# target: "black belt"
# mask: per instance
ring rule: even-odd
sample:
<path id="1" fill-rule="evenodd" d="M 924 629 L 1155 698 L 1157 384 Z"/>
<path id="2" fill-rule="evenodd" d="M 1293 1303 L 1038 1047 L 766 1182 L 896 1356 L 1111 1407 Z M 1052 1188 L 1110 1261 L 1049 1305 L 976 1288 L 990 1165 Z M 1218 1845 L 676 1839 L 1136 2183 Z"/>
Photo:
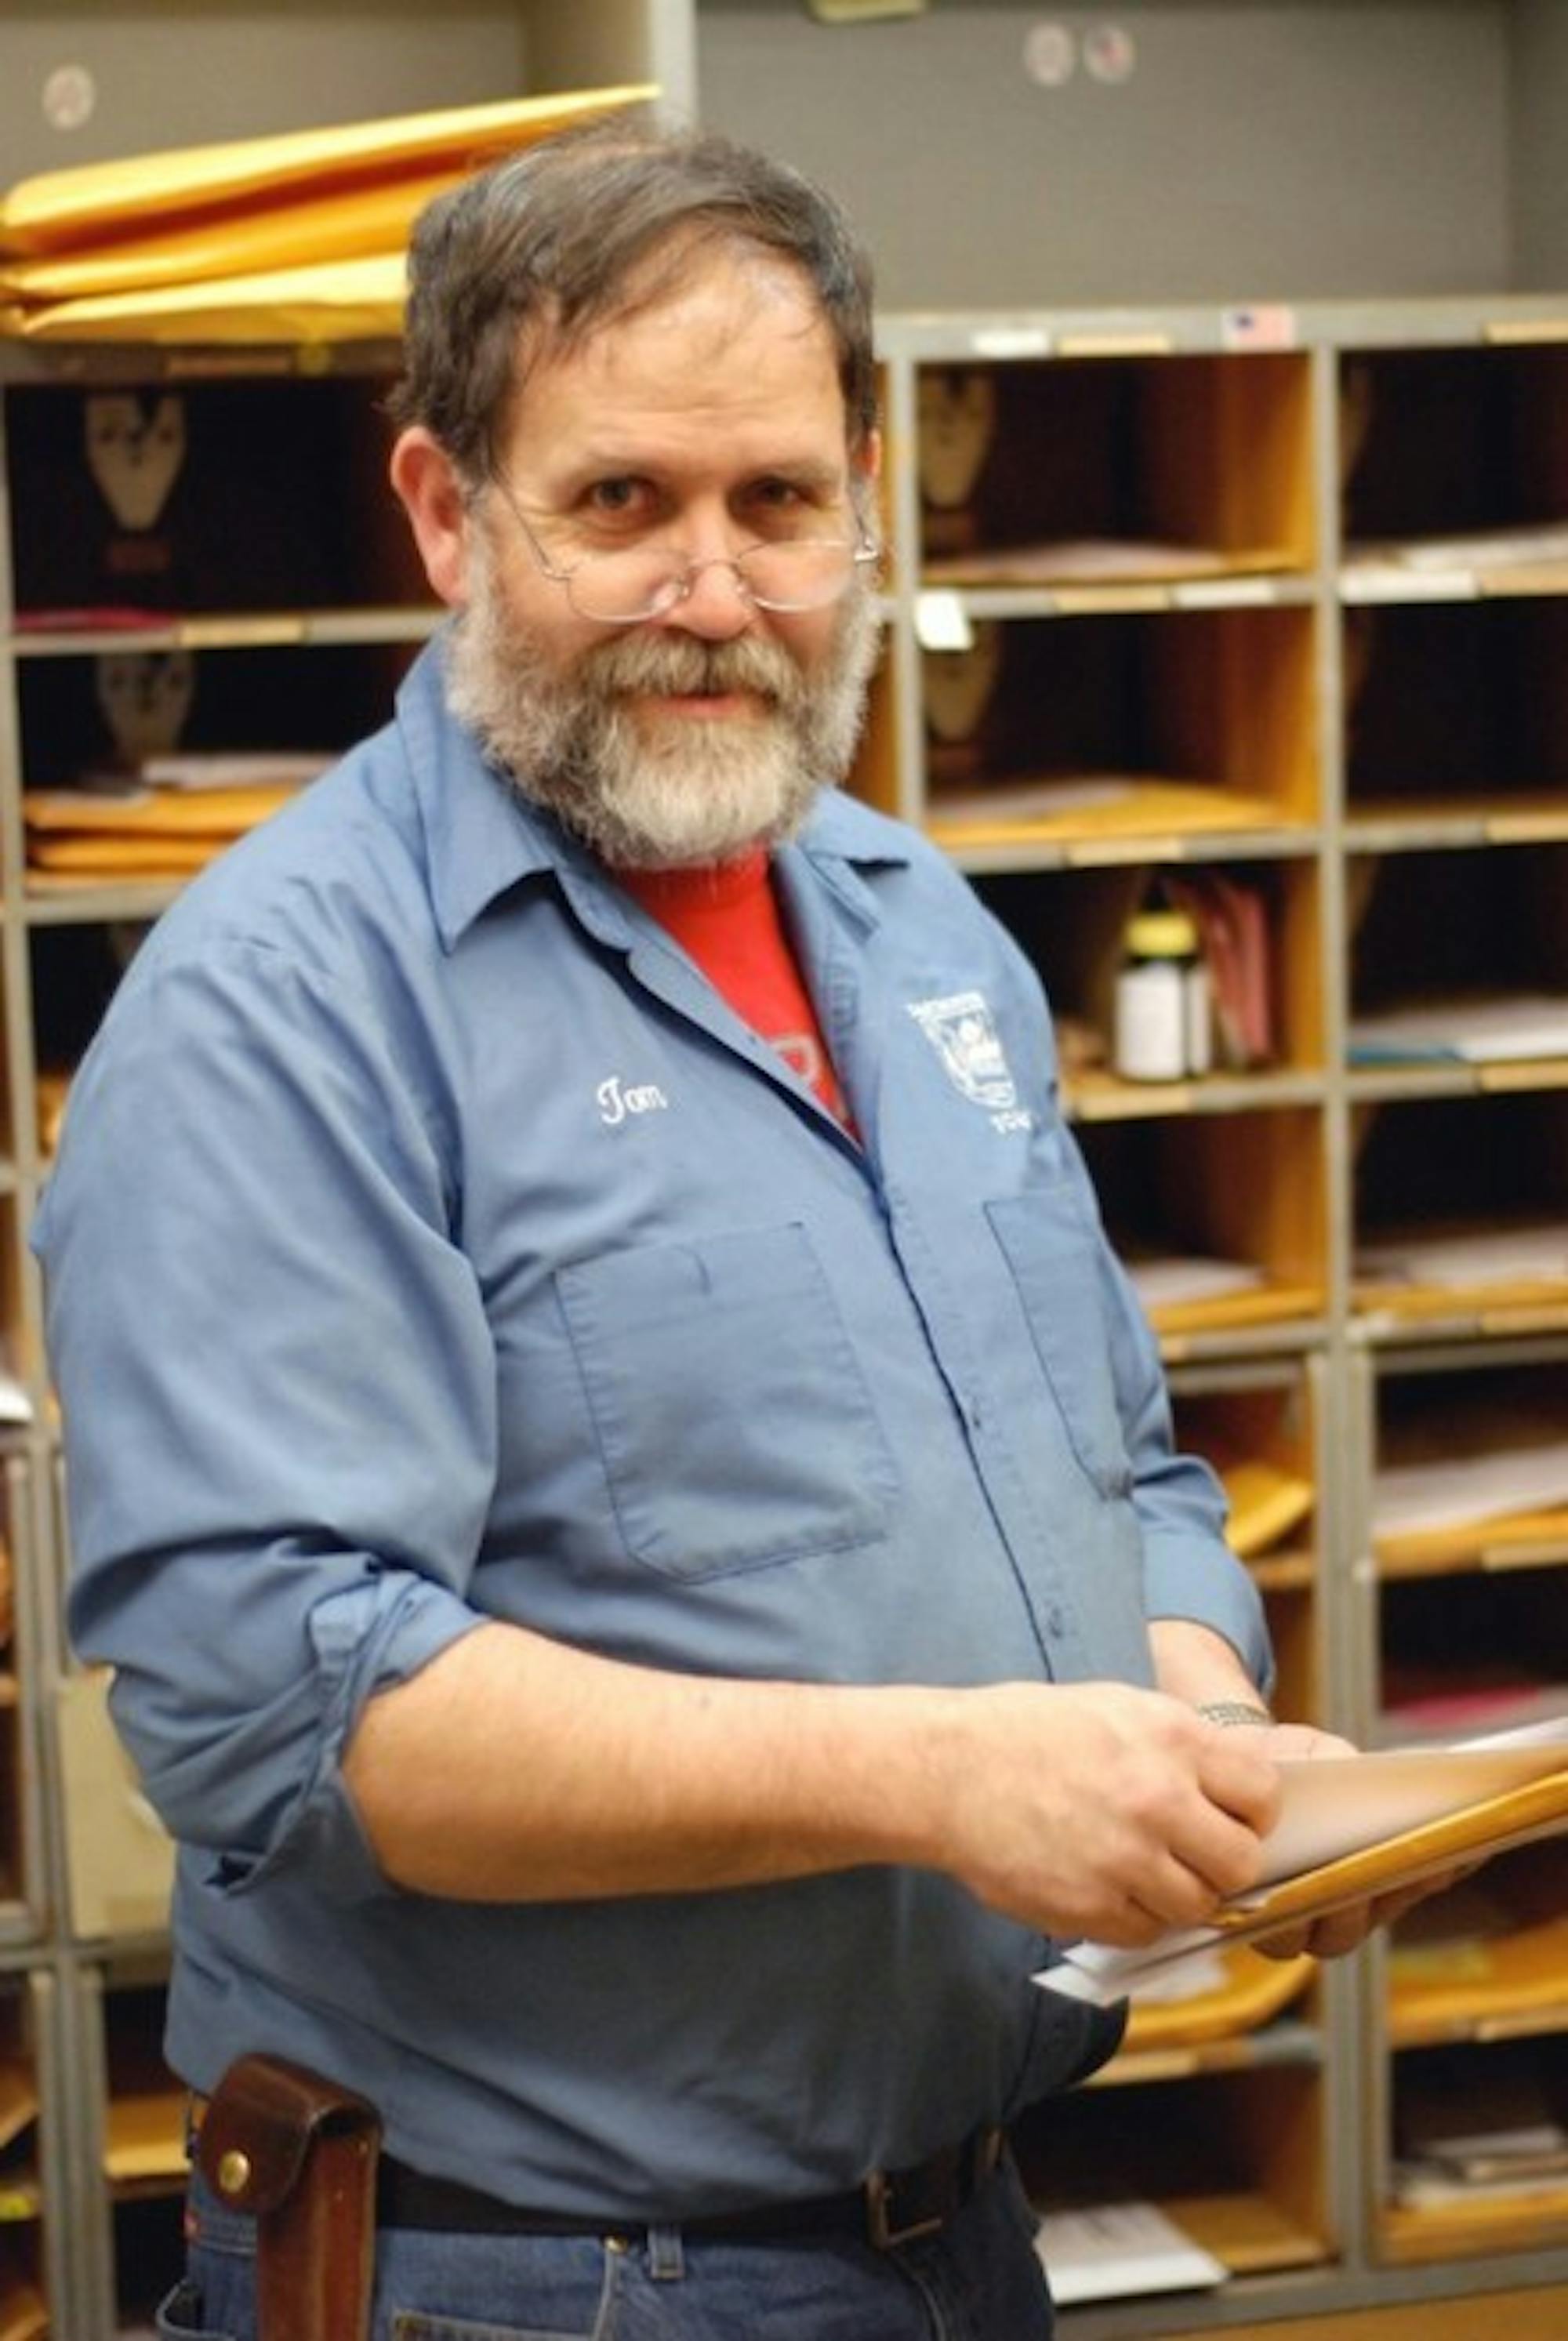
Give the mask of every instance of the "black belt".
<path id="1" fill-rule="evenodd" d="M 984 2129 L 906 2169 L 874 2173 L 861 2187 L 844 2193 L 668 2221 L 686 2236 L 758 2241 L 829 2234 L 847 2235 L 884 2251 L 935 2234 L 974 2197 L 1001 2159 L 1004 2140 L 1000 2129 Z M 384 2153 L 377 2176 L 377 2223 L 386 2228 L 493 2234 L 636 2236 L 663 2222 L 538 2210 L 512 2205 L 458 2182 L 429 2177 Z"/>

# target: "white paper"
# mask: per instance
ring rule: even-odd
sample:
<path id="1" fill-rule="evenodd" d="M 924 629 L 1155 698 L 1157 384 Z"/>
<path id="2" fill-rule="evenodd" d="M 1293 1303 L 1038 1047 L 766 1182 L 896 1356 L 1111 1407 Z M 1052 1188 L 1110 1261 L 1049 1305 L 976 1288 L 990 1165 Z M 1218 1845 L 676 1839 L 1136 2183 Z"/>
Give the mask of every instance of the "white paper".
<path id="1" fill-rule="evenodd" d="M 1502 2174 L 1499 2166 L 1531 2166 L 1533 2174 L 1550 2170 L 1568 2176 L 1568 2134 L 1558 2122 L 1543 2120 L 1513 2127 L 1499 2127 L 1449 2133 L 1425 2150 L 1432 2160 L 1467 2177 L 1486 2178 Z"/>
<path id="2" fill-rule="evenodd" d="M 192 792 L 206 789 L 262 784 L 304 786 L 325 772 L 336 759 L 337 752 L 321 751 L 263 750 L 174 753 L 145 757 L 138 767 L 141 779 L 150 786 Z"/>
<path id="3" fill-rule="evenodd" d="M 1266 1840 L 1260 1885 L 1270 1885 L 1549 1774 L 1568 1763 L 1568 1724 L 1558 1723 L 1543 1741 L 1463 1747 L 1418 1748 L 1281 1764 L 1285 1797 L 1280 1821 Z"/>
<path id="4" fill-rule="evenodd" d="M 1474 579 L 1516 568 L 1557 563 L 1568 559 L 1568 523 L 1553 521 L 1510 529 L 1349 546 L 1343 579 L 1346 599 L 1416 598 L 1423 592 L 1435 596 L 1473 592 Z"/>
<path id="5" fill-rule="evenodd" d="M 1357 1247 L 1355 1272 L 1364 1279 L 1457 1288 L 1492 1282 L 1568 1277 L 1568 1220 L 1544 1220 L 1506 1227 L 1425 1235 L 1415 1230 L 1403 1236 L 1387 1235 Z"/>
<path id="6" fill-rule="evenodd" d="M 1225 2265 L 1195 2243 L 1155 2206 L 1136 2200 L 1041 2213 L 1035 2246 L 1048 2275 L 1056 2305 L 1218 2285 L 1229 2277 Z"/>
<path id="7" fill-rule="evenodd" d="M 1406 565 L 1420 570 L 1449 570 L 1459 567 L 1487 571 L 1568 559 L 1568 523 L 1525 523 L 1513 529 L 1458 534 L 1448 538 L 1419 538 L 1401 545 L 1397 557 Z"/>
<path id="8" fill-rule="evenodd" d="M 1165 1973 L 1141 1975 L 1139 1997 L 1143 2003 L 1179 2007 L 1182 2003 L 1224 1989 L 1229 1974 L 1223 1946 L 1204 1941 L 1194 1946 Z"/>
<path id="9" fill-rule="evenodd" d="M 1218 1928 L 1174 1929 L 1143 1950 L 1130 1950 L 1087 1940 L 1073 1946 L 1056 1965 L 1038 1971 L 1033 1980 L 1056 1995 L 1098 2007 L 1110 2007 L 1125 1998 L 1173 1997 L 1192 1960 L 1207 1957 L 1222 1936 Z"/>
<path id="10" fill-rule="evenodd" d="M 1219 549 L 1171 541 L 1108 537 L 1087 537 L 1080 539 L 1064 539 L 1021 550 L 1018 558 L 1037 562 L 1041 572 L 1067 582 L 1117 583 L 1180 576 L 1218 574 L 1237 565 L 1234 557 Z"/>
<path id="11" fill-rule="evenodd" d="M 1372 1522 L 1374 1539 L 1455 1527 L 1552 1509 L 1568 1502 L 1568 1439 L 1543 1444 L 1492 1449 L 1450 1459 L 1379 1468 L 1373 1477 Z"/>
<path id="12" fill-rule="evenodd" d="M 956 790 L 934 790 L 929 802 L 929 814 L 934 821 L 1004 822 L 1045 819 L 1068 813 L 1102 809 L 1126 802 L 1133 795 L 1136 782 L 1118 776 L 1063 777 L 1009 783 L 1002 782 Z"/>
<path id="13" fill-rule="evenodd" d="M 1126 1271 L 1144 1309 L 1224 1298 L 1240 1292 L 1260 1289 L 1264 1280 L 1263 1270 L 1254 1264 L 1204 1256 L 1164 1255 L 1126 1260 Z"/>
<path id="14" fill-rule="evenodd" d="M 1393 2165 L 1393 2195 L 1396 2202 L 1410 2208 L 1433 2209 L 1497 2200 L 1536 2197 L 1561 2197 L 1568 2189 L 1568 2174 L 1558 2172 L 1543 2174 L 1507 2173 L 1484 2180 L 1463 2177 L 1440 2165 L 1402 2160 Z"/>
<path id="15" fill-rule="evenodd" d="M 1353 1019 L 1347 1037 L 1353 1061 L 1373 1061 L 1392 1058 L 1434 1058 L 1480 1063 L 1520 1060 L 1568 1053 L 1568 995 L 1535 994 L 1482 999 L 1426 1000 Z"/>
<path id="16" fill-rule="evenodd" d="M 1283 1810 L 1266 1841 L 1259 1885 L 1226 1906 L 1243 1912 L 1271 1885 L 1420 1825 L 1447 1817 L 1491 1796 L 1561 1770 L 1568 1761 L 1568 1718 L 1560 1718 L 1457 1743 L 1281 1763 Z M 1074 1945 L 1058 1964 L 1036 1973 L 1035 1982 L 1064 1997 L 1104 2007 L 1157 1987 L 1167 1997 L 1174 1978 L 1225 1937 L 1223 1929 L 1205 1927 L 1170 1932 L 1147 1948 L 1128 1949 L 1090 1941 Z"/>

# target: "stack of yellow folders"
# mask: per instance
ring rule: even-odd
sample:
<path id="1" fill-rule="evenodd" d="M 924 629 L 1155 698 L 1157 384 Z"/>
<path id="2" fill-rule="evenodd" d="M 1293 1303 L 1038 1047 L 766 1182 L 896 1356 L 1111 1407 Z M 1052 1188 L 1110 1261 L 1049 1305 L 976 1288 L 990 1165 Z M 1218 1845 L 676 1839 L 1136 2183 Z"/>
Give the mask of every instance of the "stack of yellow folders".
<path id="1" fill-rule="evenodd" d="M 43 174 L 18 184 L 0 199 L 0 331 L 36 341 L 285 342 L 395 336 L 402 324 L 405 248 L 414 219 L 431 198 L 476 167 L 569 125 L 655 97 L 652 85 L 629 85 L 512 100 L 162 153 Z"/>
<path id="2" fill-rule="evenodd" d="M 200 870 L 242 835 L 277 811 L 333 761 L 327 752 L 295 754 L 282 751 L 217 758 L 168 756 L 144 760 L 135 774 L 85 787 L 26 789 L 22 795 L 29 886 L 35 892 L 91 882 L 177 879 Z"/>

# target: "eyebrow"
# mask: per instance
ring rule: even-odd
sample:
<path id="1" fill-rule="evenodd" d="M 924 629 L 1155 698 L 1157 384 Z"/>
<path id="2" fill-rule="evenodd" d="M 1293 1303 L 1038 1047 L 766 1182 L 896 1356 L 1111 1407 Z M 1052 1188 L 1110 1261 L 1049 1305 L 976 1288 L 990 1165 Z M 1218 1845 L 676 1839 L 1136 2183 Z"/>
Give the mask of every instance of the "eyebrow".
<path id="1" fill-rule="evenodd" d="M 605 444 L 574 456 L 556 485 L 569 489 L 606 478 L 645 476 L 657 482 L 678 474 L 683 466 L 624 445 Z M 735 484 L 776 478 L 805 489 L 832 493 L 845 492 L 848 483 L 849 465 L 829 463 L 814 455 L 783 453 L 772 458 L 765 456 L 738 471 Z"/>

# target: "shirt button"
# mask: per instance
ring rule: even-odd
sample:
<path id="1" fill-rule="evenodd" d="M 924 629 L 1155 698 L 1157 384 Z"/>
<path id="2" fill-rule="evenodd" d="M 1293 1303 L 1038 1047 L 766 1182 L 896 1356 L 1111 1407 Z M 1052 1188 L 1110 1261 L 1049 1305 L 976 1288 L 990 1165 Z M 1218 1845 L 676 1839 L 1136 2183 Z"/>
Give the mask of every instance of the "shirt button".
<path id="1" fill-rule="evenodd" d="M 1063 1638 L 1066 1630 L 1066 1622 L 1062 1608 L 1054 1604 L 1046 1613 L 1045 1622 L 1048 1634 L 1052 1639 L 1058 1639 Z"/>

